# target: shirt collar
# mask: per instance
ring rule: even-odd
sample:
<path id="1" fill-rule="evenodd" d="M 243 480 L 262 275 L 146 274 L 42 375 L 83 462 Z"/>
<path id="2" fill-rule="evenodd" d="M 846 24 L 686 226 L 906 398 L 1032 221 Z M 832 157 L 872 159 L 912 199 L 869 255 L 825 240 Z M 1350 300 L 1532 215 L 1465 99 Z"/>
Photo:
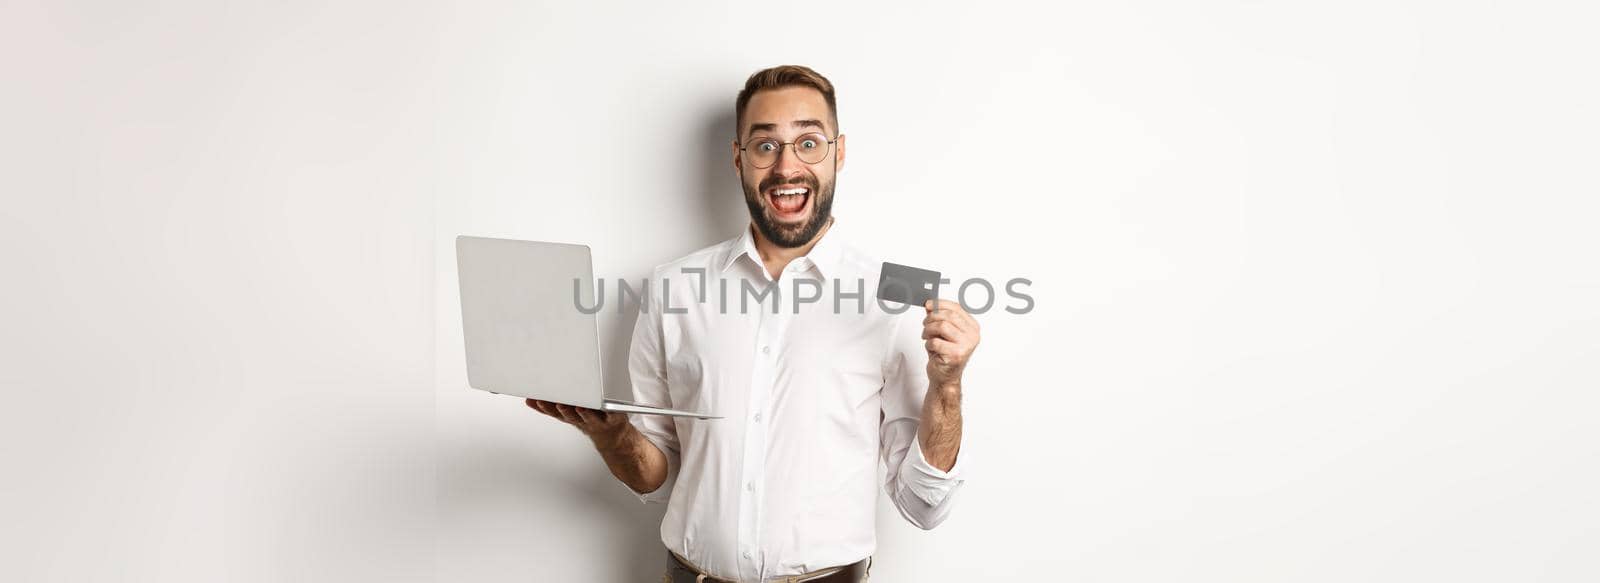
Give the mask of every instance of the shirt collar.
<path id="1" fill-rule="evenodd" d="M 827 230 L 807 254 L 793 261 L 804 259 L 816 267 L 823 277 L 836 276 L 842 258 L 844 244 L 843 237 L 839 234 L 840 226 L 836 215 Z M 738 239 L 730 240 L 720 266 L 723 271 L 728 270 L 741 256 L 748 256 L 758 267 L 763 265 L 758 251 L 755 245 L 753 233 L 754 224 L 747 224 Z"/>

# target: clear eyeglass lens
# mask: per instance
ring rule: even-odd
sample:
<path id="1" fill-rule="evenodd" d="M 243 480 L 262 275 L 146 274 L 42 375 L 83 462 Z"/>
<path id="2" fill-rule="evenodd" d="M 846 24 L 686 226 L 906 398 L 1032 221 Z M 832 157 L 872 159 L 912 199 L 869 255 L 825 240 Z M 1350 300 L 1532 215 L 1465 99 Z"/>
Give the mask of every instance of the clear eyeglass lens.
<path id="1" fill-rule="evenodd" d="M 809 164 L 813 164 L 821 161 L 828 145 L 825 137 L 820 134 L 811 133 L 803 135 L 794 142 L 795 153 L 800 160 Z"/>
<path id="2" fill-rule="evenodd" d="M 776 160 L 778 153 L 783 146 L 775 140 L 761 140 L 751 144 L 747 151 L 753 165 L 759 168 L 764 168 L 772 165 Z"/>

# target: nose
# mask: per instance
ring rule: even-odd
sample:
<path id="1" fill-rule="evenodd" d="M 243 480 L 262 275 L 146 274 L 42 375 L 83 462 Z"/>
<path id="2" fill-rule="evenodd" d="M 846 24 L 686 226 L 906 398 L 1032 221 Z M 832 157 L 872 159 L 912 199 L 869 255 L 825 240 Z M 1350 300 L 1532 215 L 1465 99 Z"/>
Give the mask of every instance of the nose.
<path id="1" fill-rule="evenodd" d="M 786 145 L 780 147 L 777 160 L 773 166 L 773 170 L 776 174 L 787 178 L 797 176 L 803 171 L 805 164 L 799 160 L 795 153 L 793 145 Z"/>

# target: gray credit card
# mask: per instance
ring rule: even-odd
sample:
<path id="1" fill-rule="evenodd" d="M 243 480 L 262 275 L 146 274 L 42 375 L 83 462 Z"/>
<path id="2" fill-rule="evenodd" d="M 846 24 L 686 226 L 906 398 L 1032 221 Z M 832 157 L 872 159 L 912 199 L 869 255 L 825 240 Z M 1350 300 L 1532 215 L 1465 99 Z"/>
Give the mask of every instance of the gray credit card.
<path id="1" fill-rule="evenodd" d="M 883 262 L 877 294 L 880 300 L 897 302 L 921 307 L 929 300 L 936 299 L 940 277 L 940 272 L 886 262 Z"/>

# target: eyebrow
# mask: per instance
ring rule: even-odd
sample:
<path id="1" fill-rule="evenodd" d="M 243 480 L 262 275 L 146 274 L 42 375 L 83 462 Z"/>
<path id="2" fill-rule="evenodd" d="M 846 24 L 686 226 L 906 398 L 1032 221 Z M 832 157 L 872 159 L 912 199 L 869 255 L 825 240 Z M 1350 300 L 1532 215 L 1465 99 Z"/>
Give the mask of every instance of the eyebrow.
<path id="1" fill-rule="evenodd" d="M 823 130 L 827 129 L 820 120 L 814 119 L 802 119 L 791 122 L 791 126 L 796 128 L 813 127 Z M 746 137 L 748 137 L 759 131 L 774 131 L 778 127 L 776 123 L 758 123 L 752 125 Z"/>

